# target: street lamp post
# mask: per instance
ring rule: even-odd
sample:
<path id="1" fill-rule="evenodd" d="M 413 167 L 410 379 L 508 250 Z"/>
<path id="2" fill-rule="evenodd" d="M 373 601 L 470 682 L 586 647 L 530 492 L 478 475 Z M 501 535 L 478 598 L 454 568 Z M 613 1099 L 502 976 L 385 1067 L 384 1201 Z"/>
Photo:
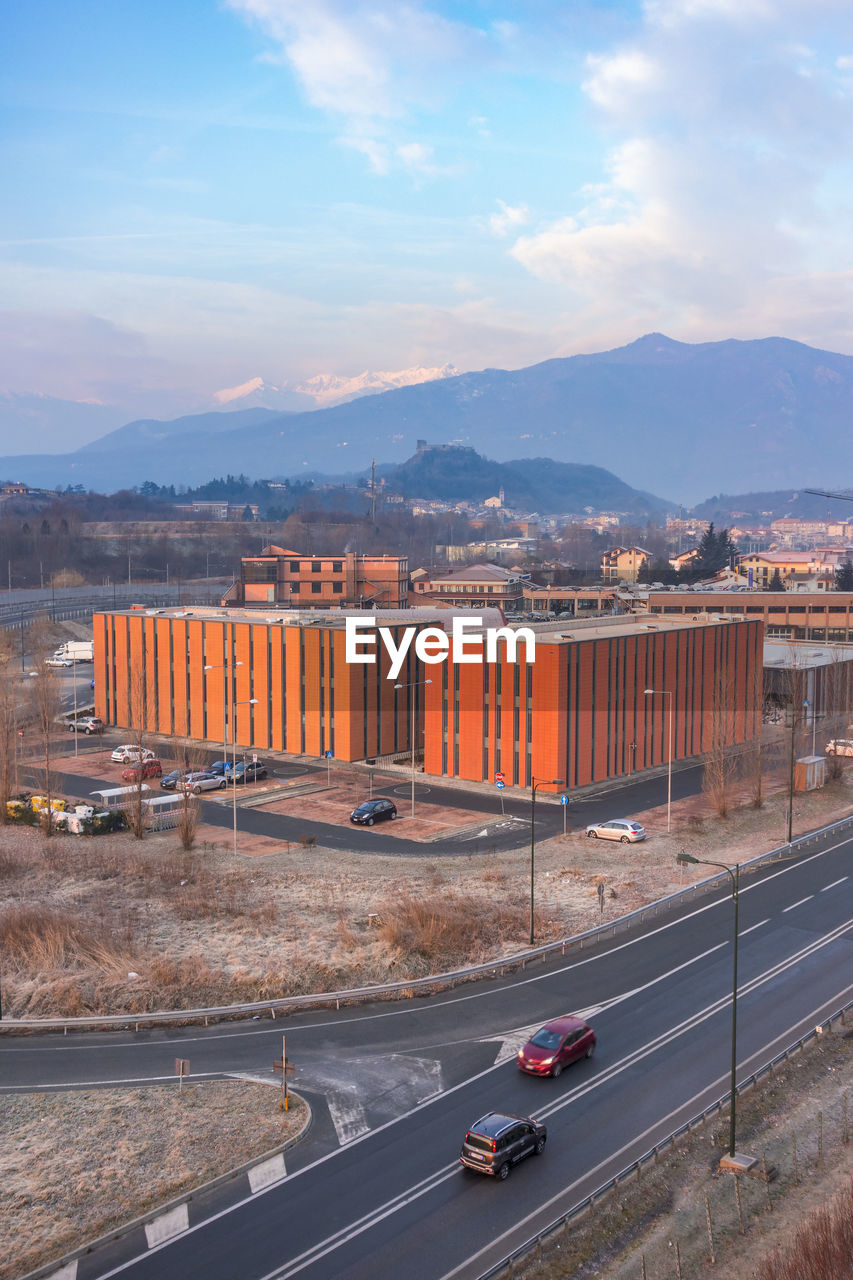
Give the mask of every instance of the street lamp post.
<path id="1" fill-rule="evenodd" d="M 202 667 L 205 672 L 216 669 L 225 671 L 229 673 L 228 686 L 230 695 L 226 700 L 225 710 L 227 719 L 224 746 L 224 753 L 227 761 L 228 749 L 228 728 L 230 723 L 232 754 L 232 797 L 233 819 L 233 843 L 234 853 L 237 854 L 237 821 L 236 780 L 236 706 L 241 705 L 255 705 L 259 699 L 251 699 L 240 702 L 236 701 L 236 690 L 234 683 L 236 676 L 236 668 L 243 665 L 240 660 L 232 663 L 214 664 L 209 664 Z"/>
<path id="2" fill-rule="evenodd" d="M 78 738 L 79 734 L 77 720 L 77 678 L 76 673 L 77 659 L 72 657 L 72 675 L 74 702 L 73 712 L 74 726 L 74 755 L 76 759 L 78 755 Z"/>
<path id="3" fill-rule="evenodd" d="M 530 909 L 529 932 L 529 943 L 532 948 L 535 944 L 534 903 L 535 861 L 535 809 L 536 789 L 537 785 L 551 785 L 560 786 L 564 785 L 564 780 L 554 780 L 540 779 L 533 777 L 532 782 L 531 805 L 531 838 L 530 861 Z"/>
<path id="4" fill-rule="evenodd" d="M 734 864 L 734 869 L 725 864 L 700 859 L 681 851 L 677 856 L 677 862 L 682 863 L 707 865 L 717 867 L 727 872 L 732 882 L 733 918 L 733 973 L 730 1090 L 731 1097 L 729 1143 L 729 1157 L 734 1159 L 735 1153 L 736 1119 L 736 1075 L 737 1053 L 737 1002 L 738 980 L 738 936 L 739 864 Z"/>
<path id="5" fill-rule="evenodd" d="M 667 833 L 671 832 L 671 795 L 673 740 L 673 691 L 648 688 L 644 690 L 646 696 L 658 694 L 669 698 L 668 711 L 668 759 L 667 782 Z"/>
<path id="6" fill-rule="evenodd" d="M 433 684 L 431 679 L 404 683 L 398 683 L 393 686 L 395 690 L 411 689 L 410 712 L 410 736 L 411 758 L 411 817 L 415 818 L 415 689 L 419 686 L 423 686 Z"/>

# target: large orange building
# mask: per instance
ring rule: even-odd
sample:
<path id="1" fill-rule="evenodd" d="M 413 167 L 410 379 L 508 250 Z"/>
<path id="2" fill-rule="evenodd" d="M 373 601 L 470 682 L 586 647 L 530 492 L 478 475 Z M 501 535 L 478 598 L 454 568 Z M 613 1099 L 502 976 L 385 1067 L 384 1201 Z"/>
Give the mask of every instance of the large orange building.
<path id="1" fill-rule="evenodd" d="M 241 563 L 241 579 L 232 586 L 222 602 L 227 605 L 283 605 L 289 608 L 363 608 L 398 609 L 406 607 L 408 587 L 408 561 L 406 557 L 344 553 L 337 556 L 319 556 L 305 555 L 271 544 L 258 556 L 243 557 Z"/>
<path id="2" fill-rule="evenodd" d="M 749 741 L 761 731 L 762 626 L 758 622 L 670 621 L 628 616 L 535 625 L 537 661 L 529 666 L 500 662 L 478 666 L 441 666 L 425 694 L 425 772 L 479 781 L 493 780 L 500 771 L 507 785 L 530 786 L 533 779 L 558 780 L 571 789 L 668 762 L 670 699 L 659 692 L 648 696 L 645 690 L 672 691 L 672 759 L 677 760 L 709 751 L 720 734 L 730 743 Z"/>
<path id="3" fill-rule="evenodd" d="M 309 616 L 295 612 L 265 617 L 235 609 L 194 609 L 190 611 L 129 609 L 97 614 L 94 619 L 96 711 L 108 724 L 203 741 L 232 742 L 247 748 L 357 761 L 408 752 L 413 681 L 415 740 L 427 774 L 491 781 L 500 770 L 508 785 L 529 786 L 532 778 L 557 779 L 573 788 L 667 762 L 669 699 L 645 689 L 672 690 L 674 760 L 709 750 L 720 714 L 725 715 L 730 742 L 752 739 L 759 727 L 761 623 L 748 621 L 672 620 L 627 617 L 534 625 L 536 656 L 534 664 L 508 662 L 506 640 L 499 640 L 497 661 L 463 665 L 422 663 L 410 648 L 398 676 L 390 678 L 390 658 L 380 645 L 374 665 L 353 665 L 346 661 L 346 611 Z M 406 625 L 450 627 L 454 616 L 465 611 L 424 609 L 375 614 L 398 644 Z M 499 610 L 473 610 L 486 626 L 501 625 Z"/>

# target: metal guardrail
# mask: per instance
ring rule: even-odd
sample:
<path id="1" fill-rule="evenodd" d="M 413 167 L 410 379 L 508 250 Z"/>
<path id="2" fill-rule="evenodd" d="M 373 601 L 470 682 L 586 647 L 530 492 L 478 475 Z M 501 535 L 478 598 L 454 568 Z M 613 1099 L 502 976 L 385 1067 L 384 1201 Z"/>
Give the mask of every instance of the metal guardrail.
<path id="1" fill-rule="evenodd" d="M 731 1096 L 729 1091 L 674 1130 L 658 1143 L 560 1216 L 486 1271 L 479 1275 L 478 1280 L 491 1280 L 505 1272 L 507 1279 L 512 1276 L 514 1263 L 523 1260 L 534 1250 L 541 1251 L 542 1244 L 558 1231 L 567 1232 L 570 1222 L 591 1208 L 600 1200 L 632 1176 L 638 1176 L 644 1165 L 656 1163 L 661 1153 L 675 1144 L 678 1139 L 705 1123 L 710 1117 L 719 1115 L 728 1104 Z M 838 1021 L 844 1026 L 846 1016 L 853 1008 L 852 1000 L 834 1012 L 817 1028 L 811 1030 L 759 1068 L 736 1087 L 736 1097 L 740 1097 L 779 1065 L 793 1056 Z"/>
<path id="2" fill-rule="evenodd" d="M 487 975 L 498 975 L 521 968 L 538 959 L 543 962 L 559 952 L 563 957 L 569 949 L 583 950 L 585 946 L 656 918 L 671 907 L 694 900 L 728 878 L 728 872 L 721 871 L 653 903 L 584 932 L 506 957 L 440 974 L 401 980 L 392 983 L 330 992 L 286 996 L 235 1005 L 71 1017 L 1 1019 L 0 1031 L 84 1029 L 149 1025 L 201 1021 L 207 1026 L 210 1019 L 234 1018 L 268 1012 L 273 1016 L 302 1009 L 397 997 L 409 998 L 417 991 L 437 991 Z M 790 856 L 793 851 L 807 848 L 834 833 L 853 828 L 853 817 L 840 820 L 740 864 L 742 870 Z"/>
<path id="3" fill-rule="evenodd" d="M 33 619 L 45 614 L 53 621 L 65 621 L 84 617 L 91 620 L 92 613 L 114 609 L 126 608 L 129 603 L 141 604 L 148 608 L 170 608 L 180 604 L 186 607 L 219 605 L 224 589 L 199 593 L 191 596 L 183 584 L 180 594 L 163 595 L 162 587 L 156 595 L 144 589 L 125 589 L 115 595 L 68 599 L 63 601 L 50 599 L 23 602 L 12 605 L 0 603 L 0 627 L 8 629 L 25 625 Z"/>

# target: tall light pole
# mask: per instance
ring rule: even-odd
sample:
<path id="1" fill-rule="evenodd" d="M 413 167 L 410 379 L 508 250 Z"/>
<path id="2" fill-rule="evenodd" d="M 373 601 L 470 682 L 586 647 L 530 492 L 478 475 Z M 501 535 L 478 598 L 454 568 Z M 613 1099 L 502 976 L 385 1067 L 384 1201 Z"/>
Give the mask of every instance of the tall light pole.
<path id="1" fill-rule="evenodd" d="M 673 743 L 673 691 L 648 688 L 644 690 L 646 697 L 657 694 L 669 698 L 668 713 L 668 760 L 667 783 L 667 833 L 671 832 L 671 790 Z"/>
<path id="2" fill-rule="evenodd" d="M 411 689 L 410 713 L 411 778 L 411 817 L 415 818 L 415 689 L 418 687 L 433 684 L 431 679 L 404 683 L 398 683 L 393 686 L 395 690 Z"/>
<path id="3" fill-rule="evenodd" d="M 530 862 L 530 909 L 529 932 L 529 943 L 531 947 L 535 945 L 534 907 L 535 840 L 535 809 L 536 789 L 537 785 L 551 785 L 560 786 L 564 785 L 564 780 L 554 780 L 540 779 L 533 777 L 532 782 L 531 807 L 531 839 Z"/>
<path id="4" fill-rule="evenodd" d="M 224 754 L 227 760 L 228 746 L 228 734 L 230 721 L 233 716 L 233 711 L 228 710 L 233 706 L 237 691 L 234 687 L 235 673 L 235 668 L 244 665 L 240 660 L 233 663 L 206 665 L 202 668 L 205 672 L 216 669 L 230 672 L 230 677 L 227 683 L 228 692 L 226 697 L 225 710 Z"/>
<path id="5" fill-rule="evenodd" d="M 233 820 L 233 851 L 236 857 L 237 851 L 237 798 L 236 751 L 236 710 L 232 716 L 232 798 Z M 253 698 L 248 700 L 233 703 L 234 708 L 241 705 L 256 705 L 259 699 Z"/>
<path id="6" fill-rule="evenodd" d="M 734 869 L 725 864 L 700 859 L 681 851 L 677 856 L 677 862 L 681 863 L 709 865 L 726 871 L 732 881 L 733 917 L 733 973 L 730 1088 L 731 1100 L 730 1112 L 729 1157 L 734 1159 L 735 1153 L 736 1117 L 737 1015 L 738 965 L 738 931 L 739 864 L 734 864 Z"/>
<path id="7" fill-rule="evenodd" d="M 74 700 L 73 716 L 75 729 L 74 732 L 74 753 L 75 759 L 78 755 L 78 738 L 79 734 L 77 720 L 77 680 L 76 671 L 77 659 L 72 657 L 72 676 Z"/>

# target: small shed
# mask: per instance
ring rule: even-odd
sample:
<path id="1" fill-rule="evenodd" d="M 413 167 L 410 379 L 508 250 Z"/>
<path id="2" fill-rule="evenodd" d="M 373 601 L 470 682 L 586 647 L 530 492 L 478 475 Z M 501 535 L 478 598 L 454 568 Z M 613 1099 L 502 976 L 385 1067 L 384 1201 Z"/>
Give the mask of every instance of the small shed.
<path id="1" fill-rule="evenodd" d="M 826 773 L 826 761 L 824 756 L 813 755 L 798 759 L 795 763 L 795 771 L 794 784 L 796 792 L 802 792 L 820 788 L 824 786 Z"/>

